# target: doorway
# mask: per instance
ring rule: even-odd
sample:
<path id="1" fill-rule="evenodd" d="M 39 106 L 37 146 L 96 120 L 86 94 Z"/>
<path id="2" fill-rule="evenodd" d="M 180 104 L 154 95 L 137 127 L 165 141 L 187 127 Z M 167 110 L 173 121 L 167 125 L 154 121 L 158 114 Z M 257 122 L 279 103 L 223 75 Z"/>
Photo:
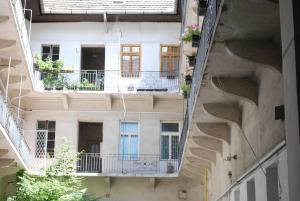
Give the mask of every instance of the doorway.
<path id="1" fill-rule="evenodd" d="M 80 152 L 81 153 L 79 158 L 77 171 L 79 172 L 100 173 L 102 168 L 101 169 L 102 161 L 100 153 L 100 152 L 103 135 L 103 124 L 101 123 L 85 122 L 79 122 L 79 135 L 78 152 Z"/>

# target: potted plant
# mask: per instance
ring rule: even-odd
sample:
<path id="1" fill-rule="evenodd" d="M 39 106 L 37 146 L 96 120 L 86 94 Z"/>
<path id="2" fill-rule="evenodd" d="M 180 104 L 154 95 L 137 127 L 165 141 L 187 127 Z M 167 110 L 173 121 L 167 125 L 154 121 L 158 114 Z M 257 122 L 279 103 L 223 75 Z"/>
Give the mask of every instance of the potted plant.
<path id="1" fill-rule="evenodd" d="M 183 95 L 185 99 L 187 98 L 190 92 L 191 86 L 190 84 L 183 84 L 181 88 L 182 92 L 182 96 Z"/>
<path id="2" fill-rule="evenodd" d="M 192 47 L 197 47 L 199 46 L 200 38 L 200 33 L 199 29 L 197 25 L 191 25 L 186 28 L 184 33 L 182 37 L 183 42 L 187 43 L 188 42 L 192 42 Z"/>
<path id="3" fill-rule="evenodd" d="M 74 67 L 72 66 L 67 66 L 69 67 L 64 67 L 63 70 L 63 72 L 68 73 L 74 73 Z"/>
<path id="4" fill-rule="evenodd" d="M 42 78 L 45 90 L 52 90 L 58 80 L 59 73 L 60 73 L 63 66 L 63 61 L 59 60 L 53 61 L 49 56 L 46 60 L 42 60 L 41 56 L 37 55 L 35 57 L 35 61 L 38 67 L 38 69 L 42 74 Z"/>
<path id="5" fill-rule="evenodd" d="M 198 5 L 198 15 L 200 16 L 204 16 L 206 13 L 208 5 L 208 0 L 199 0 Z"/>
<path id="6" fill-rule="evenodd" d="M 197 53 L 195 52 L 191 55 L 189 55 L 187 56 L 188 60 L 189 66 L 195 66 L 196 64 L 196 57 Z"/>
<path id="7" fill-rule="evenodd" d="M 66 77 L 63 75 L 59 75 L 59 76 L 55 83 L 55 89 L 58 90 L 63 90 L 63 89 L 66 85 L 67 84 L 66 81 Z"/>
<path id="8" fill-rule="evenodd" d="M 189 85 L 192 83 L 192 76 L 190 75 L 186 75 L 185 78 L 185 82 L 188 86 Z"/>
<path id="9" fill-rule="evenodd" d="M 95 90 L 96 89 L 96 85 L 92 83 L 89 82 L 87 78 L 86 80 L 85 77 L 80 84 L 79 89 L 82 90 Z"/>

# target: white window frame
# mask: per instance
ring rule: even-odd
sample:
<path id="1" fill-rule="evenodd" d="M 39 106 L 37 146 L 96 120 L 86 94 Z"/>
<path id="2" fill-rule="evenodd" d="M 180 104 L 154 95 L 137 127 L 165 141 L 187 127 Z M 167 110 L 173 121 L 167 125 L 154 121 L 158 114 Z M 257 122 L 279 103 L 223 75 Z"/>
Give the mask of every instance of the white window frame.
<path id="1" fill-rule="evenodd" d="M 60 45 L 58 44 L 41 44 L 41 56 L 43 59 L 44 51 L 43 53 L 43 48 L 48 46 L 50 49 L 50 56 L 52 60 L 53 54 L 53 47 L 58 47 L 59 48 L 58 59 L 59 61 L 60 57 L 60 51 L 61 53 Z"/>
<path id="2" fill-rule="evenodd" d="M 121 143 L 121 136 L 123 135 L 127 135 L 128 137 L 128 154 L 130 157 L 131 153 L 131 145 L 130 147 L 131 140 L 131 136 L 138 136 L 138 145 L 137 150 L 138 154 L 137 159 L 135 159 L 136 161 L 139 157 L 140 153 L 140 123 L 137 121 L 120 121 L 119 126 L 119 140 L 118 153 L 120 156 L 121 150 L 120 151 Z M 137 133 L 122 133 L 121 130 L 122 123 L 137 123 L 138 129 Z M 122 157 L 120 158 L 119 156 L 119 159 L 124 160 L 131 160 L 130 158 L 132 157 L 126 158 L 122 158 Z"/>
<path id="3" fill-rule="evenodd" d="M 57 129 L 57 121 L 55 120 L 49 119 L 51 120 L 47 119 L 39 119 L 37 120 L 36 121 L 36 127 L 37 131 L 40 130 L 38 127 L 38 123 L 41 122 L 55 122 L 55 128 L 54 130 L 50 129 L 50 132 L 54 132 L 55 139 L 54 140 L 50 140 L 48 139 L 49 137 L 49 131 L 48 127 L 47 129 L 41 129 L 46 131 L 47 131 L 46 148 L 46 155 L 48 152 L 48 148 L 47 146 L 48 142 L 54 142 L 53 154 L 54 155 L 50 157 L 53 158 L 55 158 L 56 154 L 56 148 L 55 144 L 56 145 Z M 38 133 L 37 132 L 35 138 L 37 138 Z M 36 147 L 36 144 L 35 145 Z"/>
<path id="4" fill-rule="evenodd" d="M 172 136 L 178 136 L 178 145 L 180 142 L 180 136 L 181 124 L 177 121 L 161 121 L 160 124 L 160 134 L 161 132 L 160 139 L 160 160 L 178 160 L 178 158 L 176 159 L 172 159 Z M 168 159 L 162 159 L 162 155 L 161 150 L 162 152 L 162 136 L 169 136 L 169 154 Z M 178 132 L 163 132 L 162 129 L 162 124 L 165 123 L 177 123 L 178 125 Z M 179 158 L 179 154 L 178 152 L 178 156 Z"/>

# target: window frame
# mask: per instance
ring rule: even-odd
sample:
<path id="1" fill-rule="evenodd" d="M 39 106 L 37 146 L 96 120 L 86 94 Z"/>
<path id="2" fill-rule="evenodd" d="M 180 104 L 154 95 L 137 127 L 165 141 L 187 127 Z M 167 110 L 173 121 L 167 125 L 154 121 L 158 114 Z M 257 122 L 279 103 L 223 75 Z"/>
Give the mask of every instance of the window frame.
<path id="1" fill-rule="evenodd" d="M 52 61 L 57 61 L 55 60 L 53 60 L 53 55 L 58 55 L 58 59 L 56 60 L 59 60 L 60 58 L 60 45 L 58 44 L 42 44 L 41 47 L 41 56 L 43 60 L 44 60 L 50 56 L 50 59 L 51 57 Z M 48 47 L 50 48 L 50 52 L 48 56 L 44 59 L 43 58 L 44 54 L 47 54 L 43 52 L 44 47 Z M 53 54 L 53 49 L 54 47 L 58 47 L 58 54 Z"/>
<path id="2" fill-rule="evenodd" d="M 179 122 L 171 121 L 161 121 L 160 124 L 160 134 L 161 132 L 160 139 L 160 159 L 161 161 L 170 160 L 178 160 L 179 158 L 179 152 L 180 134 L 180 124 Z M 169 155 L 168 153 L 168 158 L 163 158 L 162 155 L 162 136 L 168 136 L 169 139 L 168 140 L 169 145 L 168 149 Z M 174 123 L 178 124 L 178 131 L 176 132 L 170 132 L 162 131 L 162 124 L 164 123 Z M 178 147 L 177 158 L 172 158 L 172 137 L 174 136 L 178 137 Z"/>
<path id="3" fill-rule="evenodd" d="M 141 58 L 142 52 L 141 45 L 139 44 L 121 44 L 120 51 L 120 59 L 121 73 L 121 77 L 126 78 L 138 78 L 140 77 L 141 69 L 141 62 L 142 56 Z M 127 73 L 131 76 L 124 76 L 124 75 L 123 57 L 124 56 L 128 56 L 130 57 L 129 62 L 129 73 Z M 138 72 L 134 72 L 133 70 L 132 59 L 133 56 L 139 56 L 139 61 Z M 134 47 L 139 47 L 139 52 L 137 53 L 132 51 L 133 46 Z M 129 47 L 130 49 L 130 51 L 128 52 L 123 52 L 123 48 L 125 47 Z M 134 75 L 138 74 L 137 75 L 137 76 Z"/>
<path id="4" fill-rule="evenodd" d="M 119 155 L 118 159 L 121 160 L 139 160 L 140 152 L 140 123 L 137 121 L 120 121 L 119 126 L 119 138 L 118 155 Z M 121 129 L 122 123 L 136 123 L 137 125 L 137 133 L 122 133 Z M 126 157 L 122 156 L 120 148 L 121 148 L 121 135 L 128 136 L 128 156 Z M 136 157 L 132 157 L 131 150 L 131 136 L 136 136 L 138 137 L 137 150 L 137 155 Z"/>
<path id="5" fill-rule="evenodd" d="M 46 154 L 46 156 L 49 154 L 50 158 L 55 158 L 55 152 L 56 132 L 57 124 L 56 120 L 37 120 L 36 123 L 36 127 L 37 131 L 40 130 L 47 131 L 47 140 L 46 149 L 46 153 L 43 154 Z M 53 148 L 50 149 L 53 151 L 49 152 L 48 147 L 48 142 L 53 142 Z M 49 122 L 54 122 L 55 124 L 55 125 L 54 129 L 50 129 L 49 131 Z M 45 124 L 45 128 L 41 129 L 38 126 L 39 122 L 44 122 Z M 49 132 L 53 132 L 54 133 L 54 137 L 53 141 L 51 138 L 49 141 Z M 37 132 L 35 137 L 37 140 L 37 137 L 38 133 Z M 36 155 L 35 154 L 35 158 L 42 158 L 40 157 L 36 157 Z M 36 143 L 35 141 L 35 145 L 36 147 Z M 52 153 L 52 155 L 50 154 L 49 153 Z M 36 148 L 35 151 L 36 153 Z"/>
<path id="6" fill-rule="evenodd" d="M 160 76 L 163 77 L 178 77 L 179 70 L 180 52 L 180 46 L 176 44 L 161 44 L 160 47 Z M 163 53 L 163 47 L 171 48 L 174 47 L 178 48 L 178 50 L 176 54 L 174 55 L 171 51 L 171 53 L 167 51 L 167 53 Z M 163 70 L 163 57 L 166 56 L 168 57 L 168 69 L 166 73 Z M 172 62 L 169 61 L 172 61 L 173 57 L 177 57 L 178 61 L 177 71 L 178 71 L 176 75 L 175 73 L 175 69 Z"/>

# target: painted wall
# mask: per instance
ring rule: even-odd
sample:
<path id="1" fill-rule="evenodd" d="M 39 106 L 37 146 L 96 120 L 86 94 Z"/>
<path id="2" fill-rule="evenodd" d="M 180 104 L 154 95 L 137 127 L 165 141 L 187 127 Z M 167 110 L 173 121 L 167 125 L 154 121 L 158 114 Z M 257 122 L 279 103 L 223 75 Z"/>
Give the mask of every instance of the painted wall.
<path id="1" fill-rule="evenodd" d="M 81 46 L 105 46 L 105 70 L 119 70 L 120 53 L 119 44 L 141 44 L 141 70 L 147 71 L 145 70 L 160 71 L 160 44 L 179 44 L 180 27 L 181 23 L 108 23 L 106 32 L 106 24 L 102 23 L 97 23 L 79 22 L 77 23 L 33 23 L 32 26 L 31 47 L 34 54 L 41 54 L 41 44 L 55 44 L 60 45 L 60 59 L 64 60 L 66 66 L 74 66 L 75 69 L 80 70 Z"/>
<path id="2" fill-rule="evenodd" d="M 267 201 L 267 181 L 266 176 L 265 176 L 260 168 L 258 168 L 244 179 L 230 191 L 229 201 L 236 201 L 239 199 L 235 199 L 235 191 L 240 191 L 240 201 L 247 201 L 247 182 L 250 180 L 254 179 L 255 183 L 255 199 L 258 201 Z M 287 179 L 288 174 L 287 165 L 287 151 L 285 147 L 284 149 L 264 163 L 262 166 L 265 172 L 267 167 L 269 167 L 275 164 L 277 164 L 278 170 L 278 177 L 279 185 L 278 183 L 279 200 L 282 201 L 289 201 L 288 178 Z"/>

